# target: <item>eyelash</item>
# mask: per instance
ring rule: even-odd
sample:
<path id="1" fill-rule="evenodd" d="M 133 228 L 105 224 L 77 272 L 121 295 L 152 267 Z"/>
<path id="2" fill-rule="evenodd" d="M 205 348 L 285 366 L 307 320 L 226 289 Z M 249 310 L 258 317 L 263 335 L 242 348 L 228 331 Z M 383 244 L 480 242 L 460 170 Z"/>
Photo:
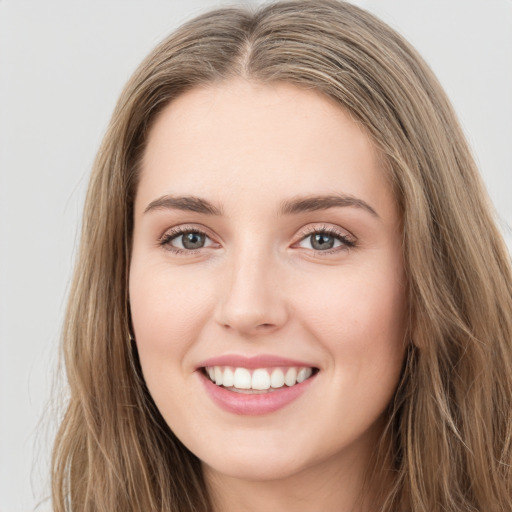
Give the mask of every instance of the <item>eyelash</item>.
<path id="1" fill-rule="evenodd" d="M 169 231 L 165 233 L 158 241 L 159 245 L 167 250 L 176 254 L 185 254 L 190 255 L 195 254 L 203 248 L 193 250 L 195 249 L 182 249 L 171 245 L 172 241 L 182 235 L 187 234 L 193 234 L 202 235 L 208 238 L 210 238 L 206 232 L 206 231 L 196 228 L 198 227 L 178 226 L 180 227 L 173 228 Z"/>
<path id="2" fill-rule="evenodd" d="M 347 251 L 356 247 L 356 242 L 354 238 L 348 235 L 344 234 L 333 226 L 324 226 L 320 227 L 312 226 L 306 229 L 301 235 L 300 240 L 295 243 L 299 243 L 314 235 L 326 235 L 338 239 L 342 245 L 328 250 L 315 250 L 313 249 L 315 256 L 325 256 L 343 251 Z"/>
<path id="3" fill-rule="evenodd" d="M 299 243 L 314 235 L 323 235 L 330 236 L 340 241 L 342 245 L 328 250 L 313 250 L 315 255 L 322 256 L 344 251 L 347 251 L 357 246 L 355 240 L 351 237 L 342 233 L 334 227 L 322 226 L 322 228 L 314 227 L 307 228 L 301 235 L 300 239 L 294 245 Z M 205 231 L 195 227 L 179 226 L 165 233 L 158 241 L 158 245 L 176 254 L 183 254 L 192 255 L 197 253 L 205 247 L 197 249 L 182 249 L 171 245 L 171 242 L 180 236 L 186 234 L 196 234 L 212 239 Z"/>

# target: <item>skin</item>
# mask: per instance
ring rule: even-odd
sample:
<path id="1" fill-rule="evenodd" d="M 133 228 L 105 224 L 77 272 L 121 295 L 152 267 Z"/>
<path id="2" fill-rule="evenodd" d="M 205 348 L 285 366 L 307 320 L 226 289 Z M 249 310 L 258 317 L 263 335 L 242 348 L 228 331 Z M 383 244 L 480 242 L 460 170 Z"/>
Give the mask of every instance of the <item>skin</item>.
<path id="1" fill-rule="evenodd" d="M 377 150 L 361 127 L 327 97 L 286 84 L 260 85 L 238 79 L 188 91 L 165 108 L 150 131 L 136 198 L 130 290 L 132 320 L 143 373 L 153 399 L 172 430 L 201 461 L 217 511 L 295 510 L 351 511 L 369 509 L 358 500 L 368 462 L 383 428 L 384 412 L 396 388 L 404 355 L 405 319 L 405 283 L 401 252 L 400 218 Z M 196 366 L 201 360 L 225 354 L 246 355 L 268 354 L 308 361 L 320 370 L 304 394 L 280 410 L 260 416 L 235 415 L 219 408 L 206 393 Z M 279 213 L 282 202 L 312 195 L 344 195 L 364 201 L 375 213 L 357 204 L 291 213 Z M 214 204 L 219 215 L 163 207 L 146 210 L 151 203 L 166 195 L 199 197 Z M 183 240 L 175 231 L 180 225 L 185 231 L 198 228 L 207 234 L 205 246 L 193 252 L 179 247 Z M 313 248 L 310 234 L 327 229 L 335 232 L 335 246 L 330 252 Z"/>

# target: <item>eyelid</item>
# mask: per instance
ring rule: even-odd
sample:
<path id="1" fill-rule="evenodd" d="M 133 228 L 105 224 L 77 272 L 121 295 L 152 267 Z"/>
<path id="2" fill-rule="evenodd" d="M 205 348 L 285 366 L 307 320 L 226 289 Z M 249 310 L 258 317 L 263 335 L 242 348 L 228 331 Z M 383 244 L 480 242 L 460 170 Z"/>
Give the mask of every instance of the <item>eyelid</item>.
<path id="1" fill-rule="evenodd" d="M 302 248 L 320 256 L 335 253 L 353 248 L 356 246 L 357 240 L 355 236 L 347 230 L 335 225 L 323 223 L 319 223 L 317 224 L 310 224 L 302 228 L 298 232 L 296 236 L 296 240 L 292 245 L 292 247 L 298 247 L 298 244 L 314 234 L 326 234 L 334 237 L 341 241 L 341 245 L 332 249 L 320 250 Z"/>
<path id="2" fill-rule="evenodd" d="M 215 244 L 220 245 L 217 241 L 217 237 L 210 232 L 212 231 L 200 224 L 181 224 L 166 229 L 157 239 L 157 245 L 167 250 L 176 254 L 184 254 L 191 255 L 197 253 L 203 249 L 207 249 L 215 245 Z M 196 249 L 183 249 L 178 247 L 172 246 L 170 242 L 181 235 L 182 235 L 187 233 L 196 233 L 206 236 L 212 243 L 210 245 Z"/>
<path id="3" fill-rule="evenodd" d="M 177 225 L 165 228 L 165 229 L 158 238 L 159 241 L 167 235 L 178 235 L 182 233 L 191 232 L 195 232 L 202 233 L 211 238 L 219 238 L 213 234 L 211 230 L 205 226 L 201 224 L 195 223 L 185 223 L 183 224 L 177 224 Z"/>
<path id="4" fill-rule="evenodd" d="M 303 249 L 320 256 L 346 251 L 356 246 L 357 239 L 347 230 L 335 225 L 323 223 L 309 224 L 301 228 L 294 237 L 294 241 L 290 247 Z M 174 253 L 191 255 L 212 247 L 221 245 L 217 240 L 219 237 L 211 233 L 211 230 L 200 224 L 182 224 L 166 229 L 157 241 L 158 246 L 162 247 L 167 250 Z M 197 249 L 185 249 L 177 247 L 171 245 L 170 242 L 181 235 L 193 232 L 203 235 L 209 239 L 212 243 L 205 247 L 201 247 Z M 336 238 L 342 243 L 338 246 L 330 249 L 321 250 L 312 248 L 304 248 L 297 246 L 303 241 L 313 234 L 326 234 Z"/>

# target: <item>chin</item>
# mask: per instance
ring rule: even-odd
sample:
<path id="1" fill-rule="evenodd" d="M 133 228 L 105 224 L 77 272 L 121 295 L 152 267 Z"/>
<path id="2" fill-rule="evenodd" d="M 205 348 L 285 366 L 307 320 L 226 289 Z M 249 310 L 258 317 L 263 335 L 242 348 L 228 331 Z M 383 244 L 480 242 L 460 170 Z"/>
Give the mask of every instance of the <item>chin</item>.
<path id="1" fill-rule="evenodd" d="M 238 480 L 255 481 L 283 480 L 291 477 L 301 472 L 305 467 L 304 461 L 300 461 L 282 457 L 268 456 L 248 457 L 244 456 L 228 457 L 224 456 L 212 464 L 203 461 L 203 470 L 211 474 L 218 474 Z"/>
<path id="2" fill-rule="evenodd" d="M 212 450 L 210 445 L 196 446 L 194 452 L 202 461 L 204 469 L 211 474 L 223 475 L 230 478 L 251 481 L 285 480 L 301 473 L 311 467 L 321 465 L 335 455 L 332 450 L 320 443 L 311 442 L 311 435 L 300 435 L 300 433 L 268 432 L 264 434 L 252 431 L 248 438 L 240 433 L 228 436 L 222 444 L 217 445 L 220 449 Z"/>

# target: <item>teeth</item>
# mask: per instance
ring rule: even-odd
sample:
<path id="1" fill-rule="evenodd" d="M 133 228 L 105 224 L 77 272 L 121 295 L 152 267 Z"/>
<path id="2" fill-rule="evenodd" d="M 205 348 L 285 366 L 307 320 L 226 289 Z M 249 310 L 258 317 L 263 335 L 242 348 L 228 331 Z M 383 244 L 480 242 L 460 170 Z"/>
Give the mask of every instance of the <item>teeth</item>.
<path id="1" fill-rule="evenodd" d="M 252 378 L 252 389 L 261 390 L 266 390 L 270 388 L 271 383 L 271 379 L 269 373 L 264 369 L 258 369 L 253 372 Z"/>
<path id="2" fill-rule="evenodd" d="M 285 384 L 288 386 L 293 386 L 296 382 L 297 374 L 297 370 L 292 367 L 287 370 L 285 377 Z"/>
<path id="3" fill-rule="evenodd" d="M 223 385 L 226 387 L 230 387 L 234 386 L 234 374 L 231 368 L 225 368 L 223 375 Z"/>
<path id="4" fill-rule="evenodd" d="M 236 368 L 234 374 L 234 387 L 241 389 L 250 389 L 252 382 L 250 371 L 244 368 Z M 215 368 L 219 368 L 220 372 L 220 366 Z"/>
<path id="5" fill-rule="evenodd" d="M 285 385 L 289 387 L 302 382 L 312 376 L 313 370 L 311 367 L 265 368 L 256 369 L 251 372 L 249 369 L 238 367 L 239 368 L 215 366 L 205 368 L 207 374 L 212 382 L 220 386 L 245 390 L 255 390 L 262 391 L 281 388 Z"/>
<path id="6" fill-rule="evenodd" d="M 218 385 L 222 385 L 223 381 L 223 373 L 221 368 L 219 367 L 215 367 L 215 383 Z"/>
<path id="7" fill-rule="evenodd" d="M 271 377 L 271 387 L 274 388 L 278 388 L 283 387 L 285 383 L 285 379 L 284 374 L 282 370 L 278 368 L 277 368 L 272 372 Z"/>
<path id="8" fill-rule="evenodd" d="M 301 368 L 297 375 L 297 382 L 300 383 L 304 381 L 312 375 L 312 369 L 310 368 Z"/>

